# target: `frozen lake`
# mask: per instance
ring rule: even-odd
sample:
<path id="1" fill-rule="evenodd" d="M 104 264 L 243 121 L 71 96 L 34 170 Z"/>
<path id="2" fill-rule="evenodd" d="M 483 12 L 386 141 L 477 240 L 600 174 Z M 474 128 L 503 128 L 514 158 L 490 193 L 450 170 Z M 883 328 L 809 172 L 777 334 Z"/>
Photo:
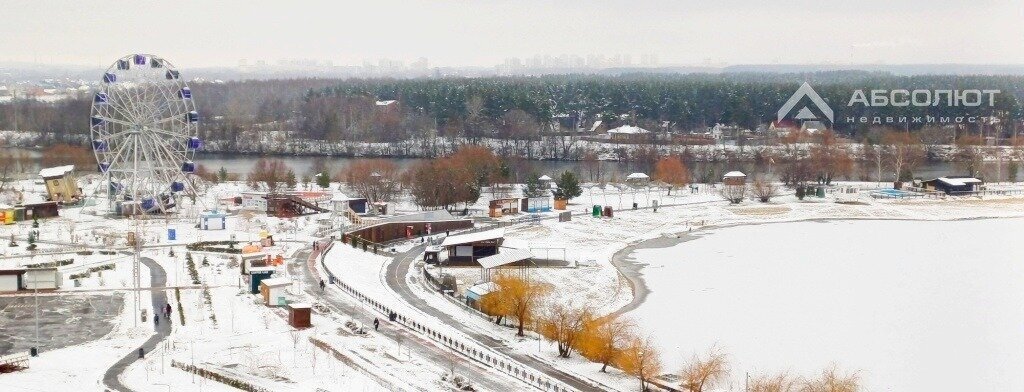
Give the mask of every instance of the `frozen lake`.
<path id="1" fill-rule="evenodd" d="M 874 221 L 801 222 L 726 228 L 668 248 L 638 250 L 632 257 L 645 265 L 642 272 L 651 292 L 644 304 L 628 314 L 659 342 L 666 371 L 675 373 L 694 352 L 704 352 L 715 343 L 729 354 L 735 388 L 742 390 L 744 373 L 789 371 L 790 375 L 813 376 L 834 361 L 843 370 L 859 370 L 866 391 L 972 390 L 977 391 L 1024 390 L 1024 247 L 1022 241 L 1023 218 L 942 222 Z"/>

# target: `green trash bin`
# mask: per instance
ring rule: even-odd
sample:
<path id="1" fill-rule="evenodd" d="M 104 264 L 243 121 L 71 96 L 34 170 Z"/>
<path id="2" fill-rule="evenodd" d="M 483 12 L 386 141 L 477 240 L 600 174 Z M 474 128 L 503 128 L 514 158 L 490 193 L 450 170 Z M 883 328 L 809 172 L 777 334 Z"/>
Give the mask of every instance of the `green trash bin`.
<path id="1" fill-rule="evenodd" d="M 592 209 L 592 216 L 595 217 L 601 217 L 602 207 L 599 205 L 594 205 Z"/>
<path id="2" fill-rule="evenodd" d="M 821 186 L 818 186 L 816 192 L 816 196 L 819 198 L 824 198 L 825 196 L 825 187 Z"/>

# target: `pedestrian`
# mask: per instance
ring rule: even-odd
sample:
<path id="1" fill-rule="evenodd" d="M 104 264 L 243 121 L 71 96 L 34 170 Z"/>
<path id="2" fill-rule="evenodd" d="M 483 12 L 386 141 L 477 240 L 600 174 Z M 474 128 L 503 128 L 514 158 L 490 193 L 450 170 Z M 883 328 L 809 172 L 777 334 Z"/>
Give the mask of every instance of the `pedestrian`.
<path id="1" fill-rule="evenodd" d="M 373 322 L 373 323 L 375 330 L 375 331 L 379 329 L 379 319 L 377 318 L 375 318 Z"/>
<path id="2" fill-rule="evenodd" d="M 158 326 L 159 324 L 159 315 L 154 315 L 154 322 L 155 326 Z"/>
<path id="3" fill-rule="evenodd" d="M 325 284 L 324 280 L 321 279 L 320 281 L 320 285 L 321 291 L 324 291 L 325 289 L 326 284 Z"/>
<path id="4" fill-rule="evenodd" d="M 169 317 L 172 311 L 172 308 L 170 304 L 168 303 L 166 304 L 165 305 L 165 316 L 168 317 Z"/>

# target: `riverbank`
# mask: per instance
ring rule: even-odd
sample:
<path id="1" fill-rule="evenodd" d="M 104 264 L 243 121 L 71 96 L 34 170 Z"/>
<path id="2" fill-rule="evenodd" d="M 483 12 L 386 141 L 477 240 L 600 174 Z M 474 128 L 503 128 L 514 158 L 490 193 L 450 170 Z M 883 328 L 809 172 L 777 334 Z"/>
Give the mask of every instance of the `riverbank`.
<path id="1" fill-rule="evenodd" d="M 815 201 L 800 201 L 789 195 L 771 204 L 759 204 L 747 203 L 737 206 L 727 205 L 724 201 L 719 205 L 708 206 L 701 211 L 687 210 L 691 207 L 671 207 L 660 210 L 666 215 L 648 217 L 658 219 L 647 223 L 646 231 L 637 233 L 630 241 L 621 242 L 610 251 L 609 263 L 621 278 L 627 281 L 632 291 L 632 298 L 620 307 L 606 314 L 617 316 L 625 315 L 642 305 L 651 291 L 644 278 L 649 271 L 647 263 L 637 259 L 635 254 L 640 250 L 668 248 L 708 235 L 710 231 L 741 226 L 766 225 L 799 222 L 821 222 L 862 220 L 915 221 L 949 221 L 1024 217 L 1024 198 L 1004 197 L 981 199 L 967 199 L 900 201 L 876 200 L 854 205 Z M 635 215 L 647 213 L 626 211 L 618 215 L 616 219 L 636 219 Z M 688 217 L 659 231 L 665 220 Z"/>
<path id="2" fill-rule="evenodd" d="M 640 240 L 627 245 L 614 253 L 610 261 L 620 275 L 627 280 L 633 294 L 633 300 L 607 315 L 613 317 L 621 316 L 634 310 L 643 304 L 651 291 L 644 279 L 645 267 L 649 265 L 637 259 L 636 253 L 641 250 L 670 248 L 706 235 L 711 235 L 713 230 L 744 226 L 756 226 L 803 222 L 816 222 L 823 223 L 839 221 L 863 221 L 867 220 L 908 222 L 913 221 L 937 221 L 933 219 L 897 218 L 890 219 L 882 218 L 811 218 L 788 221 L 770 222 L 750 222 L 716 226 L 707 226 L 682 232 L 667 234 L 652 238 Z M 938 221 L 955 221 L 1001 219 L 1008 219 L 1008 217 L 965 217 Z"/>

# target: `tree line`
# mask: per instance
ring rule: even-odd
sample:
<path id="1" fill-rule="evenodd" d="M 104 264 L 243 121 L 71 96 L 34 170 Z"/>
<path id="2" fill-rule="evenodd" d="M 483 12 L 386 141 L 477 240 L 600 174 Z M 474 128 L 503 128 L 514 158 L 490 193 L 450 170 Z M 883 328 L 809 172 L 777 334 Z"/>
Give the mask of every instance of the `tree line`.
<path id="1" fill-rule="evenodd" d="M 658 346 L 630 319 L 617 315 L 599 316 L 592 307 L 585 304 L 574 304 L 563 300 L 543 301 L 550 292 L 547 285 L 529 279 L 522 274 L 506 269 L 497 272 L 492 278 L 495 290 L 481 298 L 480 309 L 498 324 L 511 319 L 518 336 L 524 336 L 531 325 L 535 332 L 556 344 L 558 357 L 569 358 L 574 352 L 601 366 L 598 371 L 607 372 L 609 366 L 615 367 L 638 380 L 640 392 L 651 390 L 651 381 L 663 375 L 665 371 Z M 862 386 L 857 372 L 844 372 L 833 364 L 814 377 L 806 378 L 792 375 L 787 372 L 753 375 L 748 391 L 761 392 L 856 392 Z M 713 346 L 706 353 L 694 354 L 676 374 L 686 392 L 705 392 L 728 386 L 731 372 L 727 353 Z"/>
<path id="2" fill-rule="evenodd" d="M 673 132 L 699 129 L 719 123 L 732 124 L 751 129 L 774 120 L 778 108 L 807 80 L 837 113 L 836 117 L 889 117 L 991 115 L 1002 119 L 1002 132 L 1010 132 L 1024 116 L 1019 99 L 1024 89 L 1024 76 L 967 76 L 945 75 L 899 76 L 881 72 L 839 71 L 798 74 L 744 73 L 698 74 L 554 75 L 531 77 L 380 79 L 289 79 L 222 82 L 193 81 L 191 85 L 202 120 L 203 138 L 222 141 L 229 150 L 248 132 L 284 131 L 299 138 L 329 142 L 348 141 L 391 143 L 412 140 L 424 141 L 437 136 L 460 138 L 472 143 L 488 137 L 521 144 L 547 135 L 561 133 L 602 120 L 606 125 L 637 124 L 657 132 Z M 22 100 L 0 106 L 0 129 L 45 132 L 50 140 L 80 141 L 88 132 L 89 97 L 67 99 L 53 104 Z M 954 87 L 999 90 L 994 107 L 934 106 L 847 107 L 852 91 L 859 89 L 948 89 Z M 836 122 L 837 131 L 856 140 L 864 138 L 872 124 Z M 914 131 L 928 124 L 908 124 L 907 129 Z M 378 101 L 393 101 L 392 105 L 378 105 Z"/>

